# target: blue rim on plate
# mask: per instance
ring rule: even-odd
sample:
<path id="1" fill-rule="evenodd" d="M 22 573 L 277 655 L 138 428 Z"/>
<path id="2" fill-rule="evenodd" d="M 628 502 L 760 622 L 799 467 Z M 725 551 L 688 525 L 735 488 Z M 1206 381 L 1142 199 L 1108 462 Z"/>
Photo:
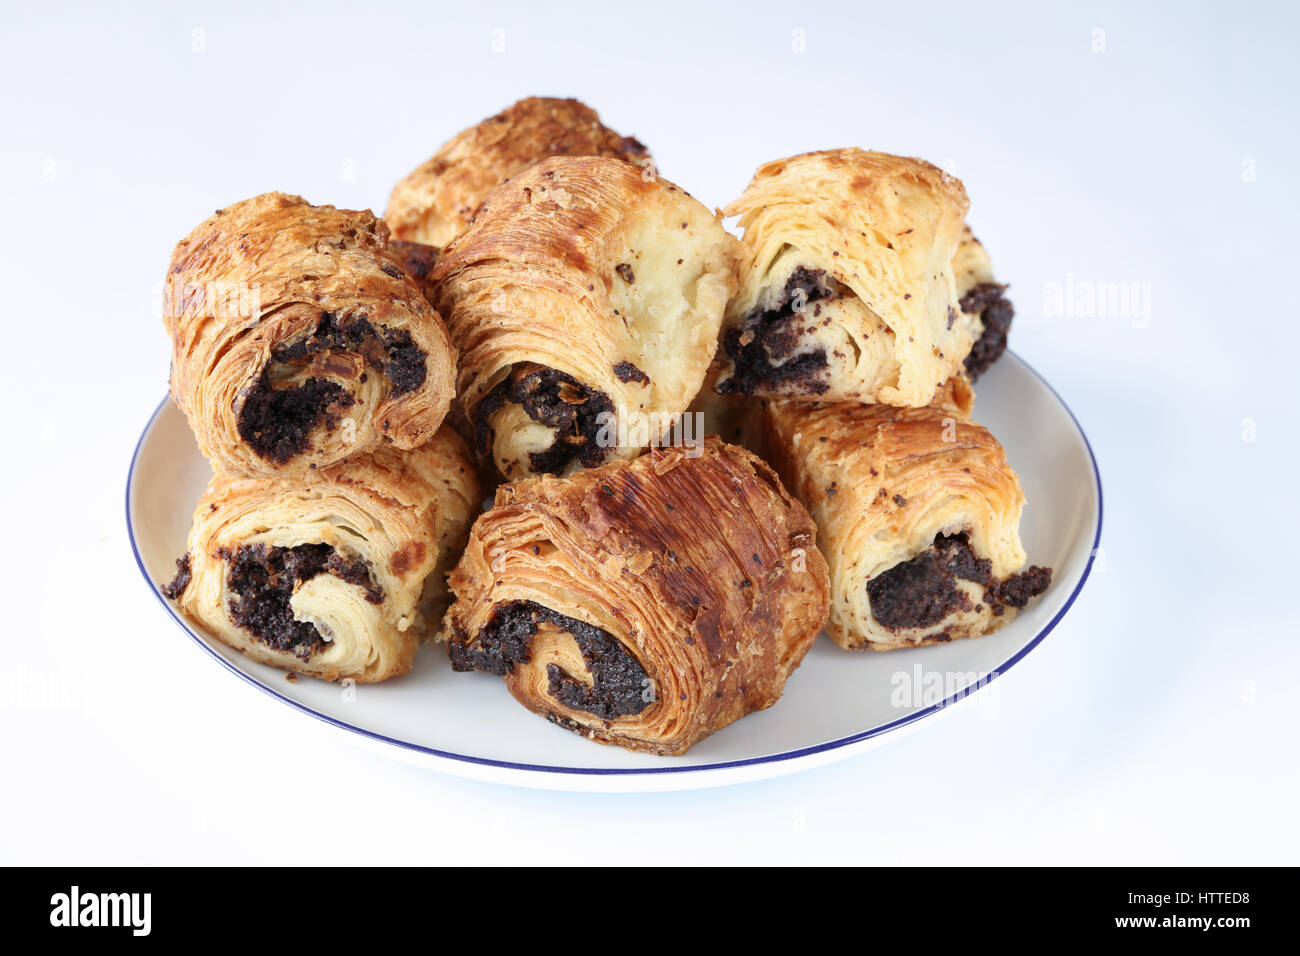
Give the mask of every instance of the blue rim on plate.
<path id="1" fill-rule="evenodd" d="M 125 507 L 128 537 L 137 566 L 154 596 L 174 622 L 202 649 L 226 669 L 254 687 L 303 713 L 336 727 L 373 740 L 425 755 L 493 768 L 552 774 L 599 776 L 630 776 L 696 773 L 787 761 L 843 748 L 890 732 L 916 722 L 947 707 L 970 694 L 972 688 L 963 688 L 941 701 L 890 722 L 862 732 L 812 746 L 769 755 L 699 765 L 627 768 L 573 767 L 532 764 L 486 758 L 440 750 L 389 737 L 322 713 L 273 689 L 239 668 L 200 638 L 166 599 L 148 573 L 135 538 L 131 509 L 131 491 L 141 448 L 154 423 L 170 398 L 165 397 L 150 417 L 133 452 L 127 478 Z M 1008 350 L 1056 399 L 1066 411 L 1083 441 L 1092 466 L 1097 496 L 1097 524 L 1091 549 L 1082 574 L 1073 591 L 1060 609 L 1035 637 L 987 677 L 986 684 L 1003 675 L 1051 633 L 1076 601 L 1091 573 L 1100 541 L 1103 519 L 1103 494 L 1099 469 L 1090 442 L 1073 412 L 1051 385 L 1017 354 Z"/>

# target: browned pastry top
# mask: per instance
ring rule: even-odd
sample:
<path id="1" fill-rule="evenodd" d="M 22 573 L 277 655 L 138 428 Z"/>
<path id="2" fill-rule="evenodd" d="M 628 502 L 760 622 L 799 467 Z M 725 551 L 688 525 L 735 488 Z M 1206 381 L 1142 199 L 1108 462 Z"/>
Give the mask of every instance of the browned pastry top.
<path id="1" fill-rule="evenodd" d="M 551 157 L 511 179 L 489 195 L 471 228 L 440 252 L 433 276 L 438 305 L 460 354 L 457 396 L 485 439 L 479 452 L 492 454 L 502 475 L 513 478 L 539 472 L 563 473 L 579 464 L 573 455 L 553 455 L 557 439 L 572 452 L 582 445 L 582 466 L 598 464 L 610 454 L 628 458 L 659 434 L 659 426 L 638 441 L 620 437 L 616 451 L 593 443 L 591 431 L 603 416 L 626 426 L 637 414 L 662 419 L 680 414 L 698 391 L 716 348 L 719 325 L 728 298 L 734 291 L 739 244 L 723 229 L 715 213 L 667 180 L 647 177 L 630 164 L 603 156 Z M 568 424 L 577 408 L 585 422 Z M 544 393 L 556 401 L 535 402 Z"/>
<path id="2" fill-rule="evenodd" d="M 976 594 L 963 613 L 903 625 L 902 615 L 878 614 L 869 585 L 880 575 L 911 562 L 914 582 L 925 575 L 914 559 L 930 562 L 937 547 L 943 564 L 980 562 L 981 571 L 963 577 L 992 589 L 1009 580 L 1026 562 L 1018 531 L 1024 498 L 1017 476 L 1009 466 L 1003 448 L 986 429 L 969 421 L 969 386 L 958 376 L 942 388 L 937 405 L 915 408 L 845 403 L 825 404 L 767 401 L 763 406 L 761 444 L 771 462 L 817 520 L 820 547 L 830 567 L 833 600 L 828 632 L 841 647 L 882 649 L 915 646 L 983 634 L 1010 619 L 1003 611 L 1001 597 Z"/>
<path id="3" fill-rule="evenodd" d="M 496 186 L 543 159 L 554 156 L 606 156 L 634 163 L 649 158 L 646 148 L 634 138 L 623 136 L 602 124 L 596 111 L 575 99 L 529 97 L 458 134 L 393 189 L 386 216 L 396 238 L 442 246 L 468 227 L 483 200 Z"/>
<path id="4" fill-rule="evenodd" d="M 390 247 L 388 227 L 369 211 L 346 210 L 327 205 L 315 206 L 298 196 L 272 192 L 227 206 L 200 224 L 174 248 L 169 270 L 169 300 L 163 319 L 170 334 L 187 318 L 207 318 L 213 310 L 212 296 L 239 282 L 256 283 L 262 306 L 304 301 L 327 302 L 331 297 L 397 303 L 413 313 L 430 313 L 414 280 L 406 274 L 403 257 Z"/>
<path id="5" fill-rule="evenodd" d="M 313 205 L 296 196 L 270 192 L 220 209 L 177 244 L 168 270 L 164 322 L 173 342 L 172 395 L 189 419 L 204 454 L 224 470 L 242 474 L 301 474 L 388 443 L 409 450 L 429 440 L 447 413 L 454 387 L 455 355 L 441 319 L 408 267 L 432 264 L 428 253 L 415 257 L 390 245 L 387 227 L 371 213 Z"/>
<path id="6" fill-rule="evenodd" d="M 710 656 L 719 660 L 734 656 L 753 634 L 780 633 L 784 607 L 762 599 L 762 590 L 787 584 L 784 578 L 804 572 L 791 572 L 789 558 L 794 549 L 812 550 L 817 530 L 807 512 L 787 493 L 767 464 L 743 449 L 709 435 L 702 460 L 687 458 L 687 448 L 654 449 L 627 467 L 614 464 L 578 473 L 579 480 L 544 477 L 500 486 L 496 496 L 496 507 L 543 507 L 563 523 L 581 525 L 593 544 L 657 590 L 661 602 L 684 616 Z M 718 528 L 727 530 L 726 547 L 720 547 Z"/>
<path id="7" fill-rule="evenodd" d="M 653 681 L 656 702 L 639 712 L 608 721 L 558 699 L 537 648 L 515 648 L 514 658 L 491 670 L 505 674 L 508 688 L 525 706 L 593 739 L 654 753 L 679 754 L 709 733 L 774 702 L 822 628 L 828 608 L 828 577 L 811 518 L 758 457 L 709 435 L 702 447 L 655 449 L 637 459 L 579 471 L 567 479 L 544 475 L 499 487 L 494 505 L 476 524 L 464 557 L 449 580 L 458 598 L 446 618 L 453 658 L 474 667 L 501 651 L 485 646 L 499 614 L 526 606 L 598 629 L 619 643 Z"/>

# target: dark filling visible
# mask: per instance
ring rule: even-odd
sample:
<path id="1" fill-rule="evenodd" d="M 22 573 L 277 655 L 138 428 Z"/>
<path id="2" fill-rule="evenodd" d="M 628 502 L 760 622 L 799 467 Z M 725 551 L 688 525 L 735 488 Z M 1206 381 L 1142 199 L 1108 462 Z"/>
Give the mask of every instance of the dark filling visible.
<path id="1" fill-rule="evenodd" d="M 974 381 L 996 361 L 1006 348 L 1009 329 L 1014 315 L 1014 306 L 1005 296 L 1006 286 L 994 283 L 985 283 L 973 287 L 960 301 L 960 307 L 964 313 L 981 316 L 984 327 L 982 335 L 975 343 L 965 362 L 968 377 Z"/>
<path id="2" fill-rule="evenodd" d="M 832 300 L 843 295 L 838 283 L 826 276 L 824 270 L 810 270 L 801 266 L 792 273 L 776 307 L 770 310 L 757 310 L 749 314 L 742 323 L 727 330 L 723 338 L 723 348 L 733 367 L 731 375 L 717 386 L 720 393 L 751 394 L 770 389 L 807 394 L 822 394 L 829 387 L 822 374 L 828 364 L 824 348 L 789 359 L 797 345 L 801 323 L 813 319 L 819 308 L 807 308 L 812 303 Z M 772 362 L 787 359 L 777 366 Z"/>
<path id="3" fill-rule="evenodd" d="M 314 376 L 297 385 L 277 389 L 273 384 L 267 367 L 244 399 L 237 425 L 240 436 L 258 456 L 282 465 L 307 449 L 311 433 L 323 422 L 330 431 L 338 425 L 338 412 L 356 403 L 344 387 L 327 379 Z M 388 380 L 394 397 L 406 394 L 423 385 L 427 374 L 426 357 L 406 330 L 377 329 L 364 317 L 341 326 L 333 312 L 323 313 L 315 331 L 305 339 L 272 350 L 273 361 L 291 367 L 304 364 L 309 357 L 323 351 L 358 352 Z"/>
<path id="4" fill-rule="evenodd" d="M 508 403 L 519 404 L 531 420 L 544 424 L 555 432 L 554 441 L 546 450 L 529 453 L 529 470 L 533 473 L 559 474 L 576 459 L 584 468 L 601 464 L 608 451 L 595 440 L 604 424 L 600 416 L 614 414 L 613 404 L 605 393 L 584 386 L 571 376 L 550 368 L 538 368 L 522 373 L 512 372 L 480 400 L 474 411 L 476 441 L 480 454 L 490 455 L 494 431 L 490 423 L 491 415 Z"/>
<path id="5" fill-rule="evenodd" d="M 335 314 L 327 312 L 322 314 L 316 330 L 312 335 L 291 344 L 283 345 L 273 350 L 272 356 L 277 362 L 292 365 L 322 351 L 337 351 L 358 353 L 364 356 L 372 367 L 383 374 L 390 384 L 394 397 L 406 394 L 423 385 L 427 374 L 426 355 L 413 341 L 409 332 L 402 329 L 376 328 L 366 317 L 358 317 L 342 325 Z"/>
<path id="6" fill-rule="evenodd" d="M 1001 616 L 1006 606 L 1024 607 L 1029 599 L 1045 591 L 1051 582 L 1051 569 L 1034 566 L 999 583 L 993 580 L 990 560 L 978 558 L 970 548 L 967 534 L 937 535 L 930 549 L 878 575 L 867 583 L 872 615 L 883 626 L 891 630 L 932 627 L 956 611 L 972 611 L 972 600 L 956 586 L 959 578 L 985 587 L 983 599 L 995 616 Z"/>
<path id="7" fill-rule="evenodd" d="M 369 603 L 378 604 L 384 600 L 384 591 L 372 581 L 368 563 L 358 557 L 346 557 L 327 544 L 310 544 L 289 548 L 259 545 L 242 546 L 232 554 L 224 550 L 219 554 L 228 564 L 227 587 L 234 594 L 229 603 L 230 619 L 272 649 L 291 652 L 304 661 L 323 646 L 324 641 L 314 624 L 295 620 L 290 602 L 297 586 L 323 573 L 331 574 L 345 582 L 363 587 Z"/>
<path id="8" fill-rule="evenodd" d="M 268 371 L 264 370 L 256 385 L 246 397 L 240 411 L 237 428 L 242 440 L 261 458 L 283 465 L 306 450 L 311 432 L 323 421 L 330 430 L 336 427 L 338 420 L 336 409 L 352 407 L 354 400 L 340 384 L 316 377 L 310 378 L 300 385 L 278 389 L 271 385 Z"/>
<path id="9" fill-rule="evenodd" d="M 649 376 L 633 363 L 629 361 L 620 361 L 613 366 L 613 370 L 617 378 L 624 383 L 635 381 L 647 385 L 651 382 Z"/>
<path id="10" fill-rule="evenodd" d="M 391 240 L 390 249 L 401 262 L 406 273 L 419 283 L 426 281 L 436 265 L 439 251 L 437 247 L 420 243 L 397 240 Z M 383 270 L 391 275 L 386 265 Z"/>
<path id="11" fill-rule="evenodd" d="M 162 588 L 163 595 L 172 600 L 178 600 L 182 595 L 190 582 L 192 575 L 191 556 L 187 553 L 176 561 L 177 573 L 171 582 Z"/>
<path id="12" fill-rule="evenodd" d="M 390 249 L 400 260 L 405 271 L 416 283 L 429 301 L 433 298 L 433 286 L 429 278 L 436 264 L 439 251 L 437 247 L 419 243 L 396 240 L 391 240 Z M 392 275 L 391 267 L 386 264 L 382 267 L 386 274 Z"/>
<path id="13" fill-rule="evenodd" d="M 646 699 L 645 689 L 650 686 L 648 674 L 617 639 L 602 629 L 562 615 L 533 601 L 513 601 L 499 605 L 474 641 L 463 639 L 451 643 L 450 654 L 453 669 L 459 671 L 479 670 L 502 676 L 512 672 L 517 664 L 529 662 L 531 642 L 541 623 L 548 623 L 573 637 L 593 678 L 592 686 L 572 677 L 556 664 L 548 664 L 548 694 L 564 706 L 589 713 L 605 721 L 639 713 L 654 701 Z"/>
<path id="14" fill-rule="evenodd" d="M 871 579 L 867 585 L 872 614 L 879 623 L 890 629 L 927 627 L 935 625 L 957 610 L 970 610 L 973 606 L 969 598 L 955 585 L 958 577 L 987 585 L 991 583 L 991 562 L 976 559 L 964 535 L 950 537 L 939 534 L 931 548 L 912 559 L 895 566 Z"/>
<path id="15" fill-rule="evenodd" d="M 994 614 L 1000 613 L 999 606 L 1004 605 L 1020 608 L 1026 607 L 1029 600 L 1045 592 L 1050 585 L 1052 577 L 1052 569 L 1039 566 L 1032 566 L 1024 571 L 1010 576 L 986 593 L 985 599 L 994 605 Z"/>

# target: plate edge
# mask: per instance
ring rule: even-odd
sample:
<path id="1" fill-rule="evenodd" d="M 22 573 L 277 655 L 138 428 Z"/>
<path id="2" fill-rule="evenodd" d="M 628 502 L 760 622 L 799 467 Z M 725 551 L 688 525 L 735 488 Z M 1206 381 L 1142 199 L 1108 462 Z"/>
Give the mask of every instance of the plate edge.
<path id="1" fill-rule="evenodd" d="M 597 777 L 624 777 L 641 778 L 662 775 L 720 772 L 768 764 L 784 764 L 849 747 L 896 731 L 941 711 L 969 696 L 967 687 L 940 701 L 890 722 L 859 733 L 799 749 L 757 757 L 699 765 L 625 768 L 569 767 L 514 762 L 454 753 L 400 740 L 346 722 L 316 710 L 281 693 L 237 667 L 196 635 L 162 594 L 145 567 L 135 536 L 132 503 L 132 494 L 140 451 L 161 412 L 172 398 L 165 396 L 149 417 L 132 453 L 126 481 L 124 515 L 128 540 L 136 564 L 149 589 L 174 623 L 197 645 L 227 670 L 248 684 L 299 711 L 332 726 L 411 753 L 497 770 L 553 775 L 574 779 Z M 1050 392 L 1070 418 L 1089 456 L 1097 499 L 1097 520 L 1092 544 L 1082 575 L 1064 604 L 1034 638 L 1004 662 L 984 684 L 1003 676 L 1052 632 L 1076 602 L 1093 569 L 1104 523 L 1104 498 L 1099 466 L 1090 442 L 1072 409 L 1046 379 L 1014 351 L 1006 351 Z"/>

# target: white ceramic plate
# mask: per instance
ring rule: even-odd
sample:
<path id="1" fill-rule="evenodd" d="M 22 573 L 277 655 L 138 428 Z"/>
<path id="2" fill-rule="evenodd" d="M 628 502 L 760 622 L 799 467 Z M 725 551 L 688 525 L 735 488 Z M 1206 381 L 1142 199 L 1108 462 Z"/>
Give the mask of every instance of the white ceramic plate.
<path id="1" fill-rule="evenodd" d="M 553 725 L 519 706 L 494 675 L 453 673 L 441 645 L 422 648 L 412 673 L 381 684 L 345 687 L 304 678 L 290 684 L 281 671 L 252 662 L 183 619 L 157 588 L 173 576 L 175 559 L 184 552 L 192 511 L 211 474 L 179 409 L 165 400 L 146 425 L 133 459 L 127 486 L 127 523 L 137 563 L 162 606 L 211 658 L 239 677 L 297 709 L 409 760 L 458 775 L 552 789 L 640 791 L 705 787 L 783 774 L 855 755 L 938 714 L 1009 669 L 1051 631 L 1073 603 L 1089 573 L 1101 530 L 1101 481 L 1088 442 L 1072 413 L 1046 383 L 1016 355 L 1007 353 L 980 381 L 974 416 L 1000 439 L 1029 499 L 1020 531 L 1031 563 L 1053 567 L 1055 580 L 1047 595 L 991 637 L 886 654 L 843 652 L 823 634 L 775 706 L 722 729 L 679 758 L 653 757 L 597 744 Z"/>

